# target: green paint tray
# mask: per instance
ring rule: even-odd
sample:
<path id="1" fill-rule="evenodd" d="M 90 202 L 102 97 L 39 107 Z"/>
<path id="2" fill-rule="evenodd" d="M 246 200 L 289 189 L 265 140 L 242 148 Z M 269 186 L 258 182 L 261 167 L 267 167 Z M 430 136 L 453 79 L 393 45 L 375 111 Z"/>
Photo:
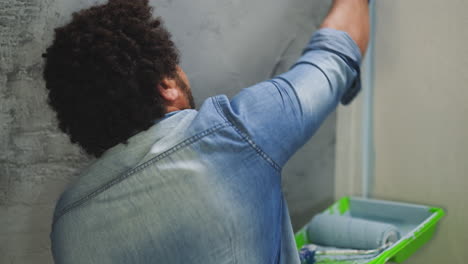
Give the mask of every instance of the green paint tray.
<path id="1" fill-rule="evenodd" d="M 368 264 L 383 264 L 389 261 L 398 263 L 402 263 L 422 246 L 432 238 L 438 221 L 444 216 L 444 211 L 439 208 L 413 204 L 351 197 L 344 197 L 328 208 L 324 213 L 333 214 L 338 214 L 350 217 L 382 222 L 394 225 L 400 230 L 401 237 L 398 241 L 375 257 L 369 260 Z M 295 238 L 298 250 L 304 245 L 310 243 L 307 237 L 307 233 L 304 227 L 296 233 Z M 326 263 L 347 264 L 352 264 L 354 261 L 335 261 Z"/>

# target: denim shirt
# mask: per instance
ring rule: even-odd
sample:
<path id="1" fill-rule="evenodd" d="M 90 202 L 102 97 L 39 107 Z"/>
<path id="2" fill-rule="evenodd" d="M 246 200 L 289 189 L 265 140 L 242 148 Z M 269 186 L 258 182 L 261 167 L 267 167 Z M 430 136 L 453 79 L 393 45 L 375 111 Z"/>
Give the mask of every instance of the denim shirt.
<path id="1" fill-rule="evenodd" d="M 345 32 L 329 29 L 321 29 L 315 33 L 299 60 L 289 71 L 274 78 L 244 89 L 230 100 L 224 95 L 208 98 L 198 110 L 184 110 L 169 114 L 150 128 L 130 138 L 128 144 L 120 144 L 110 149 L 82 173 L 76 182 L 63 193 L 56 206 L 51 233 L 52 251 L 56 263 L 114 263 L 217 263 L 299 263 L 294 237 L 287 206 L 281 187 L 281 170 L 287 161 L 314 133 L 329 113 L 333 111 L 339 102 L 348 103 L 359 89 L 359 67 L 361 55 L 357 45 Z"/>

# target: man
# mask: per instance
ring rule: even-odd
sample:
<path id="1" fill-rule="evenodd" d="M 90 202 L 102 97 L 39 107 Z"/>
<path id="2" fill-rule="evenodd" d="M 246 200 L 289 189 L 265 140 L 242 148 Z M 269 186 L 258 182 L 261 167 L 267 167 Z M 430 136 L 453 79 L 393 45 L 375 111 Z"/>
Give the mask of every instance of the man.
<path id="1" fill-rule="evenodd" d="M 299 263 L 287 206 L 281 191 L 281 170 L 286 162 L 313 134 L 339 101 L 348 104 L 359 90 L 359 65 L 368 41 L 368 0 L 335 0 L 320 30 L 315 33 L 300 59 L 288 72 L 243 90 L 231 100 L 222 95 L 206 99 L 199 111 L 194 110 L 189 81 L 178 63 L 178 54 L 168 32 L 163 28 L 159 19 L 153 19 L 147 0 L 110 0 L 109 3 L 75 13 L 70 23 L 56 30 L 55 40 L 44 56 L 47 60 L 44 75 L 49 93 L 49 103 L 57 113 L 60 128 L 86 151 L 99 159 L 82 173 L 77 181 L 64 192 L 56 206 L 51 236 L 53 256 L 57 263 Z"/>

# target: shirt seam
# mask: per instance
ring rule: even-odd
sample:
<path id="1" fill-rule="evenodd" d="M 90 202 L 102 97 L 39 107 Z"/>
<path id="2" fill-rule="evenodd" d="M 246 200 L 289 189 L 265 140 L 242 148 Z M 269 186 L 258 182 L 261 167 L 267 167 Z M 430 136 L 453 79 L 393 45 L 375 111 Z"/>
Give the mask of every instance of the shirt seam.
<path id="1" fill-rule="evenodd" d="M 247 142 L 250 146 L 252 148 L 256 151 L 256 153 L 275 169 L 276 171 L 281 172 L 281 166 L 280 166 L 266 153 L 254 142 L 248 134 L 248 133 L 244 132 L 233 118 L 231 118 L 230 114 L 225 112 L 220 103 L 217 97 L 212 97 L 213 102 L 218 113 L 223 119 L 230 123 L 236 132 L 240 135 L 243 140 Z"/>
<path id="2" fill-rule="evenodd" d="M 228 122 L 223 122 L 199 133 L 177 144 L 173 147 L 166 151 L 135 167 L 123 173 L 109 181 L 77 200 L 73 202 L 66 206 L 62 209 L 54 216 L 53 225 L 57 223 L 59 219 L 74 209 L 83 205 L 100 194 L 131 176 L 137 173 L 158 161 L 163 159 L 181 149 L 192 144 L 205 137 L 225 127 L 232 126 L 232 124 Z"/>

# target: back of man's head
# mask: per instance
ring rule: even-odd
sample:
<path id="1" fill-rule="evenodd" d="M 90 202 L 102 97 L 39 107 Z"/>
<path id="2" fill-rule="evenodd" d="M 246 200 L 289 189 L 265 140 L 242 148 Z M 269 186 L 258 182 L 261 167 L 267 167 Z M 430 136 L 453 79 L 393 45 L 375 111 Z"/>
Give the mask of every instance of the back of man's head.
<path id="1" fill-rule="evenodd" d="M 77 143 L 88 153 L 98 157 L 107 149 L 150 127 L 154 121 L 165 114 L 165 105 L 156 87 L 164 77 L 176 77 L 176 71 L 179 60 L 178 52 L 170 37 L 170 33 L 162 26 L 161 18 L 152 18 L 152 9 L 148 4 L 148 0 L 110 0 L 107 4 L 92 7 L 73 14 L 72 21 L 66 25 L 55 29 L 55 39 L 44 55 L 46 62 L 43 76 L 46 82 L 46 87 L 49 91 L 49 104 L 56 111 L 60 129 L 69 135 L 72 142 Z"/>

